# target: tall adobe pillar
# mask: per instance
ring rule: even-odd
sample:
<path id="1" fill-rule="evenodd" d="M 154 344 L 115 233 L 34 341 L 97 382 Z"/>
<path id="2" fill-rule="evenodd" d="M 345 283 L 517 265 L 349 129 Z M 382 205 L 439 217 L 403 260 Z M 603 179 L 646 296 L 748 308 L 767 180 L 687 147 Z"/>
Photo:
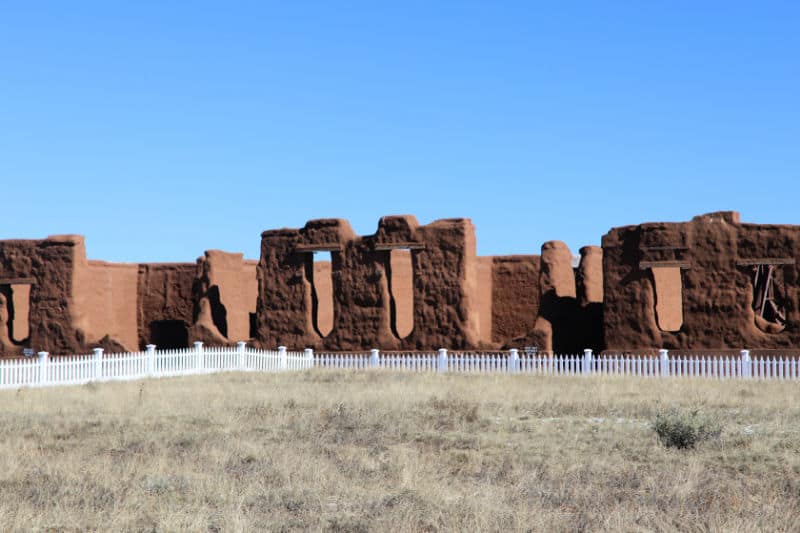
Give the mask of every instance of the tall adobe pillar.
<path id="1" fill-rule="evenodd" d="M 598 246 L 585 246 L 579 249 L 580 259 L 576 274 L 577 309 L 580 328 L 575 333 L 580 332 L 583 347 L 598 350 L 604 348 L 603 323 L 603 259 L 602 248 Z"/>
<path id="2" fill-rule="evenodd" d="M 257 294 L 256 262 L 244 259 L 243 253 L 234 253 L 217 250 L 207 250 L 197 263 L 197 275 L 193 289 L 193 297 L 195 308 L 195 322 L 190 329 L 189 336 L 190 342 L 199 340 L 209 344 L 223 345 L 251 339 L 251 318 L 255 315 Z"/>
<path id="3" fill-rule="evenodd" d="M 574 331 L 570 331 L 569 325 L 576 312 L 576 289 L 575 276 L 572 264 L 572 255 L 567 245 L 561 241 L 548 241 L 541 246 L 541 262 L 539 283 L 540 297 L 539 315 L 534 329 L 541 337 L 541 349 L 547 352 L 572 352 L 580 349 L 573 341 Z"/>
<path id="4" fill-rule="evenodd" d="M 431 349 L 442 347 L 457 349 L 476 348 L 480 342 L 479 300 L 478 293 L 478 262 L 476 252 L 475 230 L 471 220 L 459 218 L 438 220 L 417 229 L 418 240 L 424 242 L 424 248 L 412 250 L 412 261 L 414 273 L 414 331 L 403 343 L 407 348 Z"/>
<path id="5" fill-rule="evenodd" d="M 256 338 L 264 347 L 288 346 L 294 348 L 310 347 L 319 348 L 323 346 L 323 338 L 315 321 L 315 315 L 319 302 L 314 287 L 314 271 L 313 252 L 331 251 L 334 287 L 332 292 L 336 293 L 337 267 L 341 266 L 343 250 L 356 238 L 347 221 L 338 219 L 320 219 L 310 221 L 301 229 L 281 229 L 262 232 L 261 256 L 257 269 L 259 288 L 257 308 Z"/>

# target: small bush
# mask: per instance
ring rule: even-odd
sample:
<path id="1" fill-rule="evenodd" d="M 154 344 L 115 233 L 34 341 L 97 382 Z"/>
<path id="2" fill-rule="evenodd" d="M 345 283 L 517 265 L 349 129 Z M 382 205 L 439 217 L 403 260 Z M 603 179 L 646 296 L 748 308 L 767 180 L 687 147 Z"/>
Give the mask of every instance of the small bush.
<path id="1" fill-rule="evenodd" d="M 684 410 L 674 408 L 658 412 L 652 424 L 653 428 L 662 444 L 667 447 L 673 447 L 681 449 L 693 449 L 699 443 L 709 439 L 718 437 L 721 433 L 721 424 L 715 419 L 701 413 L 699 408 Z"/>

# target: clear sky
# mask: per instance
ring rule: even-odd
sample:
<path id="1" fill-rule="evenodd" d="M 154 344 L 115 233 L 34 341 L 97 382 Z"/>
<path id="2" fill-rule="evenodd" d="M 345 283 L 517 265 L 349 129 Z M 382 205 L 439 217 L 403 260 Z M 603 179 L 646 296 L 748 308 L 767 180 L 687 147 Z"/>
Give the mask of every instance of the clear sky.
<path id="1" fill-rule="evenodd" d="M 680 221 L 711 210 L 739 210 L 744 221 L 800 224 L 800 2 L 736 1 L 486 2 L 162 2 L 0 2 L 0 238 L 37 238 L 56 233 L 85 233 L 90 257 L 118 261 L 190 261 L 214 247 L 258 257 L 261 230 L 300 226 L 310 218 L 347 217 L 358 234 L 374 233 L 380 215 L 414 213 L 423 224 L 444 217 L 470 217 L 476 225 L 479 254 L 538 253 L 544 240 L 563 239 L 574 250 L 595 243 L 613 226 L 657 220 Z"/>

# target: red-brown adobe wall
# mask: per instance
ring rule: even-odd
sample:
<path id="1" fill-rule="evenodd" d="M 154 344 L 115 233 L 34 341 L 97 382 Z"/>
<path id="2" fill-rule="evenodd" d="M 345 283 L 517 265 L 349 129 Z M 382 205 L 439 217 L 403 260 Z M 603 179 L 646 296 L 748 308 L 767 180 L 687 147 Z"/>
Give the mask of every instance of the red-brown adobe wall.
<path id="1" fill-rule="evenodd" d="M 719 212 L 696 217 L 685 223 L 652 223 L 615 228 L 603 237 L 604 295 L 604 329 L 607 349 L 689 349 L 792 348 L 800 344 L 800 313 L 797 308 L 800 291 L 797 263 L 800 258 L 800 226 L 742 224 L 736 212 Z M 753 307 L 752 263 L 779 262 L 785 289 L 786 328 L 781 333 L 767 333 L 757 327 Z M 661 331 L 657 320 L 653 267 L 680 268 L 682 326 L 676 331 Z"/>

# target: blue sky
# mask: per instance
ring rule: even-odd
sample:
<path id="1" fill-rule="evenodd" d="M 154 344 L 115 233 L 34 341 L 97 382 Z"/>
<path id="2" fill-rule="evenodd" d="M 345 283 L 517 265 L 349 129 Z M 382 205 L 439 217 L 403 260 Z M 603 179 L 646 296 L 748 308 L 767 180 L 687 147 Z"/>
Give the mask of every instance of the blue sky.
<path id="1" fill-rule="evenodd" d="M 381 214 L 415 213 L 422 223 L 445 217 L 470 217 L 476 225 L 479 254 L 537 253 L 545 240 L 564 239 L 576 253 L 578 246 L 596 243 L 613 226 L 660 220 L 680 221 L 711 210 L 739 210 L 744 221 L 800 224 L 800 2 L 394 2 L 130 2 L 0 2 L 0 238 L 36 238 L 55 233 L 85 233 L 90 257 L 118 261 L 192 261 L 206 249 L 217 248 L 258 256 L 261 230 L 301 226 L 309 218 L 343 217 L 361 234 L 373 233 Z"/>

